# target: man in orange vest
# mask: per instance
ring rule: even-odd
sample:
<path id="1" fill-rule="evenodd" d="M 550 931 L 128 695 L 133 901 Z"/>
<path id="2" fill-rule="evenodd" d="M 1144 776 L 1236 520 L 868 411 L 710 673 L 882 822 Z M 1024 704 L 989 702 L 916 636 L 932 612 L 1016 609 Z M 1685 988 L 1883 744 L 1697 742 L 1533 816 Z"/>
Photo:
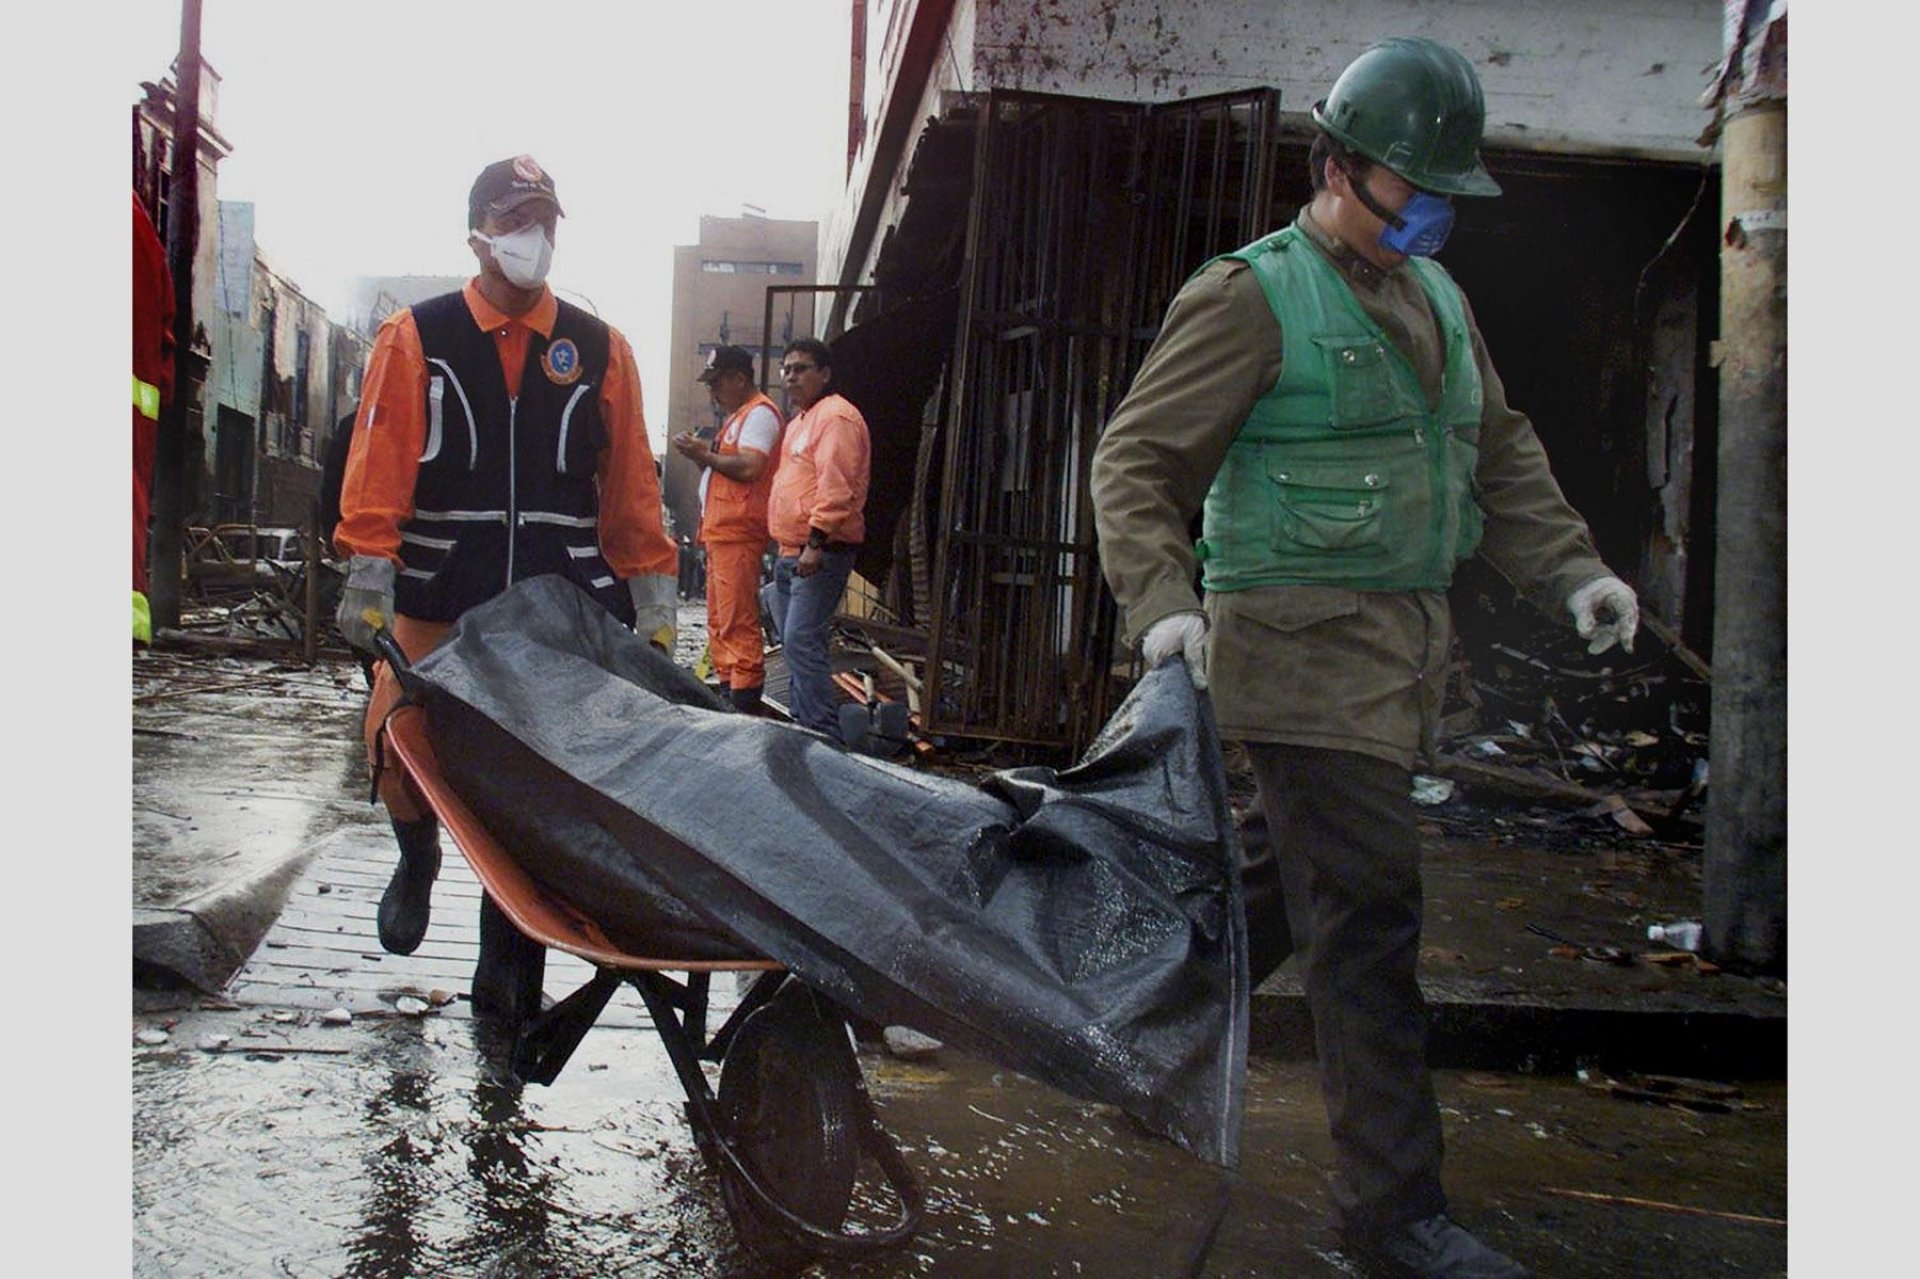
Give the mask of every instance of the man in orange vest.
<path id="1" fill-rule="evenodd" d="M 647 438 L 637 366 L 629 342 L 618 330 L 555 296 L 546 281 L 561 211 L 553 180 L 532 157 L 523 155 L 486 166 L 468 192 L 468 241 L 479 271 L 464 287 L 395 313 L 383 322 L 370 352 L 343 476 L 333 546 L 351 560 L 336 619 L 349 645 L 373 653 L 373 616 L 390 622 L 393 637 L 409 660 L 419 660 L 446 639 L 460 615 L 527 577 L 559 573 L 666 654 L 674 648 L 676 551 L 663 526 L 655 461 Z M 383 949 L 409 955 L 420 945 L 429 924 L 431 887 L 440 867 L 438 822 L 403 774 L 384 768 L 375 774 L 402 856 L 377 910 L 376 925 Z M 484 904 L 473 995 L 474 1012 L 513 1023 L 538 1007 L 540 946 L 525 941 L 489 902 Z M 402 695 L 393 671 L 378 662 L 363 728 L 369 761 L 380 759 L 379 728 Z"/>
<path id="2" fill-rule="evenodd" d="M 147 543 L 158 420 L 163 407 L 172 401 L 174 290 L 164 245 L 136 192 L 133 196 L 132 415 L 133 482 L 132 541 L 133 638 L 149 643 L 151 631 L 146 593 L 148 588 Z"/>
<path id="3" fill-rule="evenodd" d="M 758 606 L 762 561 L 769 539 L 767 512 L 783 425 L 777 406 L 754 384 L 752 355 L 740 346 L 722 345 L 713 350 L 699 380 L 708 386 L 713 404 L 727 416 L 711 445 L 689 432 L 673 439 L 674 450 L 702 467 L 700 541 L 707 553 L 706 599 L 709 648 L 714 669 L 735 708 L 753 713 L 761 706 L 764 683 L 764 648 Z"/>

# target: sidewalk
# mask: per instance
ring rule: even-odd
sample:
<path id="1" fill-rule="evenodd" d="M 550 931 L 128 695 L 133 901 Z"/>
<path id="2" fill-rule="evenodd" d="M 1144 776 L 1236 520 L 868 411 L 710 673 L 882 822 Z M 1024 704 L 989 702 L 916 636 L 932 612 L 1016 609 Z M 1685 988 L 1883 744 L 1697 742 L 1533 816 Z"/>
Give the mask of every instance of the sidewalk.
<path id="1" fill-rule="evenodd" d="M 365 689 L 358 666 L 346 661 L 299 664 L 147 652 L 133 658 L 133 885 L 136 1004 L 168 984 L 327 1008 L 391 999 L 399 989 L 457 997 L 465 991 L 477 945 L 477 893 L 464 863 L 449 850 L 428 939 L 413 957 L 386 956 L 374 936 L 373 911 L 394 857 L 384 811 L 368 803 L 358 734 Z M 1673 953 L 1646 940 L 1647 924 L 1700 916 L 1699 851 L 1595 834 L 1581 847 L 1515 808 L 1499 810 L 1506 824 L 1497 837 L 1455 804 L 1422 810 L 1428 899 L 1421 979 L 1434 1013 L 1431 1056 L 1438 1067 L 1569 1074 L 1580 1067 L 1714 1079 L 1785 1078 L 1787 1000 L 1782 984 L 1712 972 L 1689 957 L 1650 963 L 1647 955 Z M 1311 1056 L 1311 1022 L 1291 963 L 1254 994 L 1252 1050 L 1271 1059 Z M 577 985 L 570 957 L 554 956 L 548 986 L 558 995 Z"/>

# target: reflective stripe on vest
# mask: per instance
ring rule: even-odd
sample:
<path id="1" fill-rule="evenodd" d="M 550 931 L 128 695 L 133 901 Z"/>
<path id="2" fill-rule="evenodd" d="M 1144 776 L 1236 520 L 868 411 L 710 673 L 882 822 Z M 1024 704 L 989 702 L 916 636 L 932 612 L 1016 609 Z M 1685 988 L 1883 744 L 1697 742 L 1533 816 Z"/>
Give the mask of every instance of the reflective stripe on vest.
<path id="1" fill-rule="evenodd" d="M 143 381 L 135 375 L 132 381 L 132 401 L 135 408 L 147 419 L 157 421 L 160 414 L 161 404 L 160 388 L 155 384 Z"/>

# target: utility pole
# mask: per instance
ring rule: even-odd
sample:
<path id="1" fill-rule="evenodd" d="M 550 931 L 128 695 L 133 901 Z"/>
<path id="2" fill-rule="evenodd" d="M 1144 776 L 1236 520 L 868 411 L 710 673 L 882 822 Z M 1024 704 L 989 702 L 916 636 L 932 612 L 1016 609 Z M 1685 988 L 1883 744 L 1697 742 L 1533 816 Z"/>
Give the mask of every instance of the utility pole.
<path id="1" fill-rule="evenodd" d="M 1787 854 L 1786 840 L 1787 688 L 1786 568 L 1787 434 L 1786 411 L 1787 309 L 1786 4 L 1748 0 L 1743 11 L 1729 5 L 1726 64 L 1711 98 L 1719 113 L 1723 151 L 1720 339 L 1716 345 L 1719 385 L 1718 487 L 1710 754 L 1711 772 L 1704 864 L 1706 954 L 1735 969 L 1782 976 L 1786 966 Z"/>
<path id="2" fill-rule="evenodd" d="M 191 345 L 195 319 L 193 308 L 193 264 L 198 238 L 198 186 L 201 0 L 183 0 L 174 109 L 168 255 L 175 295 L 173 396 L 157 424 L 150 560 L 150 606 L 153 631 L 179 628 L 181 611 L 182 543 L 184 512 L 186 423 L 191 397 Z"/>

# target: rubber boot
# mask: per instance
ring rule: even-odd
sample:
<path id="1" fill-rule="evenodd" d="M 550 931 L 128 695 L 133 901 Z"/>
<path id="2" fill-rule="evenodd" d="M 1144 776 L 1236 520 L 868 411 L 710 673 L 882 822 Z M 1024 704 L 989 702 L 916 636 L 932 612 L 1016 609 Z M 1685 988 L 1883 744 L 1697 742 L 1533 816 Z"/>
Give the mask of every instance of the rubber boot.
<path id="1" fill-rule="evenodd" d="M 483 893 L 480 910 L 479 953 L 471 989 L 471 1003 L 474 1016 L 493 1022 L 498 1028 L 514 1032 L 540 1012 L 544 975 L 545 946 L 521 933 L 489 895 Z"/>
<path id="2" fill-rule="evenodd" d="M 393 820 L 392 825 L 400 850 L 400 861 L 379 903 L 376 922 L 382 948 L 393 954 L 412 954 L 420 944 L 429 925 L 431 888 L 441 866 L 437 821 L 430 817 L 414 821 Z"/>
<path id="3" fill-rule="evenodd" d="M 729 695 L 731 703 L 736 710 L 748 714 L 760 714 L 763 704 L 763 686 L 755 686 L 746 688 L 736 687 L 730 689 Z"/>

